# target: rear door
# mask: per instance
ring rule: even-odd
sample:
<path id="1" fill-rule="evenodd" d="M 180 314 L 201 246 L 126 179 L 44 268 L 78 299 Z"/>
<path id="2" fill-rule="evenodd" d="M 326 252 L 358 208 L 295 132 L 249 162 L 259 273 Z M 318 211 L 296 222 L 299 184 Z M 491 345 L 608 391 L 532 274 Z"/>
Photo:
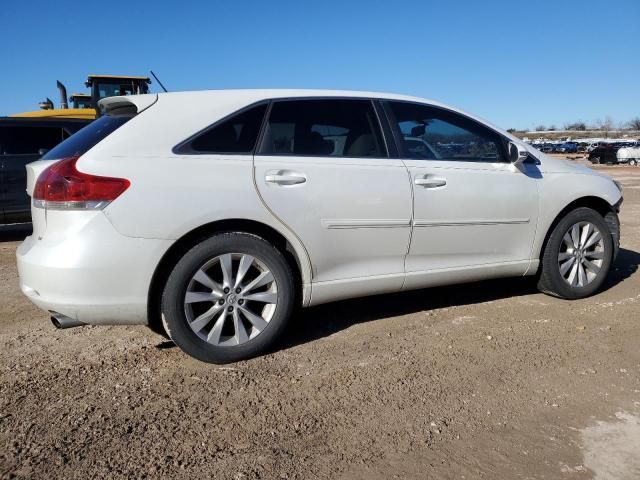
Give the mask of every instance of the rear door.
<path id="1" fill-rule="evenodd" d="M 368 292 L 400 290 L 404 276 L 404 258 L 408 250 L 412 201 L 407 169 L 399 158 L 389 158 L 377 115 L 372 102 L 367 99 L 333 99 L 303 99 L 274 101 L 269 112 L 261 145 L 254 159 L 256 185 L 266 206 L 298 235 L 307 249 L 313 268 L 313 302 L 342 296 L 341 291 L 355 293 L 353 287 Z"/>
<path id="2" fill-rule="evenodd" d="M 4 148 L 5 152 L 3 166 L 5 191 L 4 203 L 5 223 L 21 223 L 30 221 L 30 198 L 26 190 L 26 165 L 40 158 L 43 152 L 51 149 L 67 137 L 68 133 L 60 126 L 47 126 L 15 125 L 7 128 Z"/>

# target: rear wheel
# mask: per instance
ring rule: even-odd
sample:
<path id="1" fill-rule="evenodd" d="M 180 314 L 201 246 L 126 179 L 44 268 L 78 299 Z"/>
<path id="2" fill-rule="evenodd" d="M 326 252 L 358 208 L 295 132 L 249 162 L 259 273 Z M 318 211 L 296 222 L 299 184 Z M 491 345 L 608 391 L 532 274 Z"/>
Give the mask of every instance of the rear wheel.
<path id="1" fill-rule="evenodd" d="M 597 157 L 592 157 L 591 162 L 594 164 L 600 164 L 601 162 L 600 157 L 599 157 L 595 156 Z"/>
<path id="2" fill-rule="evenodd" d="M 632 166 L 636 166 L 638 164 L 638 160 L 636 159 L 630 159 L 629 161 L 629 165 Z"/>
<path id="3" fill-rule="evenodd" d="M 549 238 L 542 257 L 541 271 L 537 287 L 543 292 L 566 299 L 574 299 L 583 298 L 591 295 L 600 288 L 606 277 L 611 265 L 614 245 L 611 233 L 603 217 L 593 209 L 582 207 L 570 212 L 556 225 Z"/>
<path id="4" fill-rule="evenodd" d="M 175 266 L 167 281 L 162 298 L 162 317 L 165 328 L 173 341 L 186 353 L 202 361 L 213 363 L 224 363 L 236 361 L 259 355 L 273 345 L 283 330 L 293 310 L 295 297 L 292 272 L 286 260 L 278 250 L 258 236 L 242 233 L 226 233 L 214 236 L 193 247 Z"/>

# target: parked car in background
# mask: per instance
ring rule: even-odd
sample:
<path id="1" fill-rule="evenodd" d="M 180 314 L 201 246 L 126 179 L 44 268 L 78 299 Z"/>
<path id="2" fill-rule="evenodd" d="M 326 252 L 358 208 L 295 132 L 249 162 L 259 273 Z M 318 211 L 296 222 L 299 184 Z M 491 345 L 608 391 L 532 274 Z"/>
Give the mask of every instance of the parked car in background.
<path id="1" fill-rule="evenodd" d="M 0 224 L 29 223 L 31 214 L 30 199 L 26 191 L 26 165 L 36 160 L 49 150 L 89 123 L 85 120 L 24 118 L 0 117 Z"/>
<path id="2" fill-rule="evenodd" d="M 304 307 L 343 299 L 500 277 L 535 275 L 539 290 L 569 300 L 591 295 L 602 286 L 619 247 L 618 210 L 623 198 L 619 184 L 596 171 L 543 155 L 508 133 L 452 107 L 424 99 L 392 94 L 314 90 L 220 90 L 106 98 L 99 102 L 105 115 L 28 166 L 34 233 L 18 247 L 17 258 L 22 293 L 48 313 L 59 328 L 87 324 L 146 324 L 164 331 L 184 352 L 209 363 L 231 362 L 260 354 L 273 346 L 298 305 Z"/>
<path id="3" fill-rule="evenodd" d="M 577 143 L 573 142 L 566 142 L 562 144 L 561 144 L 556 147 L 556 152 L 559 153 L 577 153 L 578 149 L 578 147 Z"/>
<path id="4" fill-rule="evenodd" d="M 617 154 L 618 147 L 612 143 L 601 143 L 601 144 L 589 152 L 588 160 L 594 164 L 614 164 L 618 162 L 616 152 Z"/>
<path id="5" fill-rule="evenodd" d="M 640 162 L 640 147 L 624 147 L 617 150 L 617 159 L 618 163 L 626 163 L 632 166 L 637 166 Z"/>

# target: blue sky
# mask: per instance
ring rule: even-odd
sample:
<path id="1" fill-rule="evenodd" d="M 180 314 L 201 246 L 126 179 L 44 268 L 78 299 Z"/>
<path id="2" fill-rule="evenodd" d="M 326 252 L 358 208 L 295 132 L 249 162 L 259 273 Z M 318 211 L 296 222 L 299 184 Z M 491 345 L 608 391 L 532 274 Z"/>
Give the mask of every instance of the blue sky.
<path id="1" fill-rule="evenodd" d="M 0 57 L 3 69 L 0 78 L 0 115 L 34 109 L 46 95 L 58 102 L 55 79 L 63 81 L 70 92 L 82 91 L 87 73 L 146 74 L 152 68 L 170 90 L 270 87 L 337 88 L 396 92 L 428 97 L 453 104 L 504 127 L 529 128 L 578 120 L 589 122 L 609 115 L 617 123 L 640 115 L 640 0 L 523 1 L 457 0 L 399 2 L 381 1 L 207 1 L 77 2 L 34 0 L 3 0 L 0 9 Z"/>

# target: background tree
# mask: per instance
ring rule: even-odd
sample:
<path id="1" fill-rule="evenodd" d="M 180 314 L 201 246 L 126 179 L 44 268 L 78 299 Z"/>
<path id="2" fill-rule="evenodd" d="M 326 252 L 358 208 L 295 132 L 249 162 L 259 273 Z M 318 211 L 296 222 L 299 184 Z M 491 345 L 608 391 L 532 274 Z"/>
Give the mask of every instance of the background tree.
<path id="1" fill-rule="evenodd" d="M 535 131 L 545 131 L 546 129 L 546 127 L 545 126 L 541 124 L 542 125 L 538 125 L 535 129 Z"/>
<path id="2" fill-rule="evenodd" d="M 640 117 L 636 117 L 634 118 L 628 122 L 628 126 L 633 130 L 640 130 Z"/>
<path id="3" fill-rule="evenodd" d="M 586 131 L 587 129 L 585 122 L 579 121 L 571 123 L 567 124 L 566 124 L 565 128 L 566 130 L 577 131 Z"/>

